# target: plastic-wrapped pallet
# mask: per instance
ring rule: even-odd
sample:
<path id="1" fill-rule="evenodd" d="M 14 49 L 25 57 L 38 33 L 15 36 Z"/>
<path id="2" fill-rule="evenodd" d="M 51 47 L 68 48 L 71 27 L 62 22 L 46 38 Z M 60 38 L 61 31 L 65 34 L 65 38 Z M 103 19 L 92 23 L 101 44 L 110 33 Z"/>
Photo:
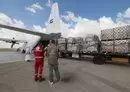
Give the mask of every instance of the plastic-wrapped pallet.
<path id="1" fill-rule="evenodd" d="M 115 40 L 113 44 L 113 41 L 103 41 L 102 44 L 102 51 L 111 52 L 113 52 L 113 48 L 114 48 L 114 52 L 117 52 L 126 53 L 130 51 L 130 40 Z"/>
<path id="2" fill-rule="evenodd" d="M 91 43 L 84 44 L 83 48 L 83 52 L 93 52 L 93 51 L 97 52 L 97 44 L 96 46 L 95 42 L 89 42 Z"/>
<path id="3" fill-rule="evenodd" d="M 73 44 L 72 47 L 72 51 L 73 53 L 77 53 L 78 51 L 78 44 Z"/>
<path id="4" fill-rule="evenodd" d="M 102 52 L 113 52 L 113 46 L 111 45 L 107 46 L 102 46 Z"/>
<path id="5" fill-rule="evenodd" d="M 87 35 L 84 40 L 83 49 L 84 54 L 86 52 L 97 52 L 97 45 L 99 41 L 99 37 L 97 35 L 93 34 L 89 35 Z"/>
<path id="6" fill-rule="evenodd" d="M 119 46 L 115 46 L 115 48 L 114 52 L 127 53 L 128 51 L 128 46 L 127 45 L 121 46 L 123 45 Z"/>
<path id="7" fill-rule="evenodd" d="M 68 39 L 67 49 L 68 51 L 77 52 L 77 43 L 76 38 L 71 37 L 69 38 Z"/>
<path id="8" fill-rule="evenodd" d="M 130 38 L 130 25 L 128 25 L 126 26 L 118 27 L 114 28 L 101 30 L 101 40 L 111 40 L 116 39 L 114 40 L 119 39 Z"/>
<path id="9" fill-rule="evenodd" d="M 113 33 L 114 35 L 113 30 L 114 29 L 103 29 L 105 30 L 101 30 L 101 40 L 106 40 L 113 39 Z"/>
<path id="10" fill-rule="evenodd" d="M 76 39 L 76 43 L 79 44 L 83 44 L 83 38 L 81 37 L 77 37 Z"/>
<path id="11" fill-rule="evenodd" d="M 84 54 L 85 53 L 90 52 L 97 52 L 97 47 L 93 46 L 88 47 L 84 46 L 83 49 Z"/>
<path id="12" fill-rule="evenodd" d="M 58 44 L 58 49 L 61 50 L 65 50 L 65 44 Z"/>
<path id="13" fill-rule="evenodd" d="M 99 41 L 99 37 L 96 35 L 92 35 L 94 36 L 85 37 L 84 43 L 90 46 L 97 45 L 97 44 Z"/>
<path id="14" fill-rule="evenodd" d="M 77 53 L 79 50 L 79 44 L 67 44 L 67 49 L 68 51 L 72 51 L 73 53 Z"/>
<path id="15" fill-rule="evenodd" d="M 97 43 L 95 42 L 91 42 L 87 43 L 88 45 L 88 47 L 95 46 L 97 46 Z"/>
<path id="16" fill-rule="evenodd" d="M 114 28 L 114 35 L 115 39 L 119 39 L 128 38 L 128 34 L 126 34 L 130 32 L 129 28 L 130 26 L 122 26 L 124 27 L 120 27 Z"/>
<path id="17" fill-rule="evenodd" d="M 68 40 L 68 44 L 75 44 L 76 42 L 76 38 L 72 37 L 69 37 Z"/>
<path id="18" fill-rule="evenodd" d="M 58 44 L 65 44 L 66 42 L 65 38 L 59 38 L 58 40 Z"/>
<path id="19" fill-rule="evenodd" d="M 113 41 L 102 41 L 102 52 L 113 52 Z"/>
<path id="20" fill-rule="evenodd" d="M 129 46 L 130 42 L 129 44 L 130 41 L 128 40 L 115 40 L 115 52 L 120 52 L 124 53 L 128 52 L 130 47 Z"/>
<path id="21" fill-rule="evenodd" d="M 127 37 L 130 38 L 130 25 L 128 25 L 127 28 Z"/>
<path id="22" fill-rule="evenodd" d="M 58 48 L 61 52 L 61 50 L 65 50 L 65 46 L 66 42 L 65 38 L 59 38 L 58 41 Z"/>
<path id="23" fill-rule="evenodd" d="M 102 47 L 105 46 L 112 46 L 113 45 L 113 41 L 102 41 Z"/>
<path id="24" fill-rule="evenodd" d="M 95 41 L 99 41 L 99 39 L 97 35 L 93 34 L 89 35 L 88 34 L 85 38 L 85 41 L 88 42 Z"/>
<path id="25" fill-rule="evenodd" d="M 87 52 L 97 52 L 97 48 L 94 46 L 89 47 L 87 48 Z"/>
<path id="26" fill-rule="evenodd" d="M 67 49 L 68 51 L 72 51 L 72 44 L 67 44 Z"/>

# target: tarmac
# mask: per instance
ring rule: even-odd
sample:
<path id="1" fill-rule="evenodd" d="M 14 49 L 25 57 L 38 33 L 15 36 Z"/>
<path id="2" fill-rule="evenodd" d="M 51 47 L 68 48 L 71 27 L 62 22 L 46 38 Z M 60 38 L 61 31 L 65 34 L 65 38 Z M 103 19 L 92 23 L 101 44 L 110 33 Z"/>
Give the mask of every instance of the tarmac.
<path id="1" fill-rule="evenodd" d="M 65 59 L 59 59 L 59 68 L 61 77 L 61 81 L 58 83 L 56 83 L 51 86 L 48 82 L 48 72 L 47 59 L 45 60 L 44 71 L 44 76 L 46 79 L 45 81 L 39 82 L 35 82 L 34 79 L 34 62 L 26 62 L 23 60 L 21 60 L 25 58 L 24 57 L 23 54 L 19 54 L 19 57 L 23 57 L 23 58 L 20 59 L 20 58 L 15 61 L 12 61 L 15 59 L 10 59 L 11 62 L 5 63 L 6 61 L 5 62 L 0 64 L 0 92 L 130 92 L 130 65 L 126 64 L 113 63 L 109 63 L 102 65 L 96 65 L 94 64 L 90 61 L 85 60 Z M 13 55 L 17 54 L 15 53 L 16 54 L 11 54 Z"/>

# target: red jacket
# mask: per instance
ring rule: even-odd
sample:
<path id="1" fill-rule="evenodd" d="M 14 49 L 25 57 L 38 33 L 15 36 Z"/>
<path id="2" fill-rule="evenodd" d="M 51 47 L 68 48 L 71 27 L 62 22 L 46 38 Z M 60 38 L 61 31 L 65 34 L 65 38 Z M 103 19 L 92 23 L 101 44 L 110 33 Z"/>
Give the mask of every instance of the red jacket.
<path id="1" fill-rule="evenodd" d="M 43 45 L 39 45 L 35 47 L 34 50 L 34 56 L 36 60 L 43 59 L 44 59 L 44 54 L 45 50 L 44 52 L 44 46 Z"/>

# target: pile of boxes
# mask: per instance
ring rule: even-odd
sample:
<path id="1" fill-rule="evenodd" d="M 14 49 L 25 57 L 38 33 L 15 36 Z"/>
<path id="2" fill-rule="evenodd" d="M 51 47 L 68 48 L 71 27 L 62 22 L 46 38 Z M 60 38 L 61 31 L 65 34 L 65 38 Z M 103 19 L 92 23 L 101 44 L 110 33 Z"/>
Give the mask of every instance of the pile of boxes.
<path id="1" fill-rule="evenodd" d="M 98 36 L 96 35 L 87 35 L 84 40 L 83 51 L 85 53 L 97 52 L 97 47 L 99 40 Z"/>
<path id="2" fill-rule="evenodd" d="M 104 51 L 107 52 L 114 52 L 125 53 L 130 52 L 130 25 L 126 25 L 128 26 L 119 27 L 110 29 L 106 29 L 101 31 L 101 34 L 102 48 L 103 53 Z"/>
<path id="3" fill-rule="evenodd" d="M 65 46 L 66 44 L 66 39 L 65 38 L 61 38 L 59 39 L 58 40 L 58 49 L 61 51 L 66 50 Z"/>

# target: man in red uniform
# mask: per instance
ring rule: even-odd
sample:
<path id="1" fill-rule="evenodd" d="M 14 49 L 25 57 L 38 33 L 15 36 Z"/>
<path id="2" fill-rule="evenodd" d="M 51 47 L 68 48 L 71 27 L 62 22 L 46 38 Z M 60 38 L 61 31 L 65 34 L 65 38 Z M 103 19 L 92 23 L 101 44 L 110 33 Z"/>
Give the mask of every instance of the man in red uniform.
<path id="1" fill-rule="evenodd" d="M 44 64 L 44 54 L 45 50 L 44 52 L 44 47 L 41 41 L 34 49 L 35 65 L 34 64 L 35 70 L 35 78 L 34 76 L 35 81 L 39 80 L 40 82 L 42 79 L 42 75 Z"/>

